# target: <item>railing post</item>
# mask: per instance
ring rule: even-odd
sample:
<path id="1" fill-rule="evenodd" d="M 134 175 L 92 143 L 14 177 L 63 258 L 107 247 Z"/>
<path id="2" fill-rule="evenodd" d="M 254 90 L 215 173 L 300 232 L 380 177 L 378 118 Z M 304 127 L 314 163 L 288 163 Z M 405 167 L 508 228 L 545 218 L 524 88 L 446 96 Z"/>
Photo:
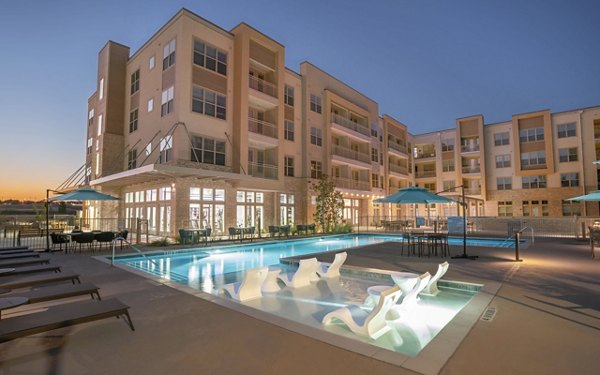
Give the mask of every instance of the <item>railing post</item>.
<path id="1" fill-rule="evenodd" d="M 514 235 L 515 239 L 515 261 L 518 262 L 522 261 L 519 256 L 520 242 L 521 232 L 519 231 L 515 231 Z"/>
<path id="2" fill-rule="evenodd" d="M 142 219 L 138 218 L 136 220 L 136 244 L 139 244 L 141 241 L 141 220 Z"/>

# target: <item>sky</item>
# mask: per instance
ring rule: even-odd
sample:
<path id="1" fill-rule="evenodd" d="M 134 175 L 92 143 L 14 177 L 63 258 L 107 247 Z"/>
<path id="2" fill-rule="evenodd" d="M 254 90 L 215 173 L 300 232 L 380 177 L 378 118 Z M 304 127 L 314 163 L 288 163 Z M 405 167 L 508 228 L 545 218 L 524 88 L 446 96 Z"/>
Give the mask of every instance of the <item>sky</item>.
<path id="1" fill-rule="evenodd" d="M 87 102 L 96 85 L 97 53 L 109 39 L 130 46 L 133 53 L 183 6 L 227 30 L 243 21 L 286 46 L 286 66 L 299 72 L 299 64 L 307 60 L 378 102 L 381 114 L 388 114 L 407 125 L 411 133 L 421 133 L 454 127 L 456 118 L 482 113 L 486 123 L 506 121 L 514 114 L 545 109 L 557 111 L 600 105 L 600 0 L 373 0 L 369 1 L 339 0 L 317 1 L 249 0 L 171 1 L 163 0 L 107 0 L 94 2 L 77 0 L 2 0 L 0 6 L 0 199 L 42 199 L 47 189 L 56 188 L 84 163 Z"/>

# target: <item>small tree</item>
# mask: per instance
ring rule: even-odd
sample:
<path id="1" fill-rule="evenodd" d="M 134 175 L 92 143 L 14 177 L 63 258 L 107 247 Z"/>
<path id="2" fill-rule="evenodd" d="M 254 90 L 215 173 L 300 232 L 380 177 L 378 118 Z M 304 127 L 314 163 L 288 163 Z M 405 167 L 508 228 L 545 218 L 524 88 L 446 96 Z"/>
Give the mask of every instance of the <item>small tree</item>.
<path id="1" fill-rule="evenodd" d="M 331 179 L 326 174 L 322 174 L 318 182 L 319 183 L 312 183 L 313 190 L 317 193 L 316 202 L 316 208 L 312 218 L 321 226 L 323 232 L 330 232 L 337 224 L 341 222 L 342 212 L 344 205 L 342 195 L 340 192 L 335 190 L 335 185 Z"/>

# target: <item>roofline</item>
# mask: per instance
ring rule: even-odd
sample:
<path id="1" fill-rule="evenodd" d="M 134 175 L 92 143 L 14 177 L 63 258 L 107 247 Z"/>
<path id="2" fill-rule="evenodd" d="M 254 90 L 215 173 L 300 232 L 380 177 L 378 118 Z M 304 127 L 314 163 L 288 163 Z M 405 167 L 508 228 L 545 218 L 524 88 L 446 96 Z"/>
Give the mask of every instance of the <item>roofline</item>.
<path id="1" fill-rule="evenodd" d="M 551 113 L 552 115 L 557 114 L 561 114 L 571 112 L 579 111 L 583 111 L 595 109 L 600 109 L 600 104 L 598 105 L 592 106 L 579 108 L 568 110 L 567 110 Z"/>
<path id="2" fill-rule="evenodd" d="M 456 131 L 456 128 L 448 128 L 444 129 L 438 130 L 418 134 L 408 133 L 414 137 L 422 136 L 426 135 L 430 135 L 436 133 L 441 133 L 449 131 Z"/>
<path id="3" fill-rule="evenodd" d="M 296 75 L 298 79 L 299 78 L 302 78 L 302 75 L 294 70 L 286 66 L 285 69 L 287 71 L 292 74 Z"/>
<path id="4" fill-rule="evenodd" d="M 233 35 L 233 30 L 241 26 L 245 26 L 256 32 L 266 38 L 274 42 L 283 48 L 286 48 L 283 44 L 269 36 L 258 30 L 252 26 L 243 21 L 242 21 L 230 30 L 229 32 Z"/>
<path id="5" fill-rule="evenodd" d="M 461 117 L 456 118 L 455 121 L 462 120 L 470 118 L 482 116 L 480 117 L 484 118 L 484 115 L 482 114 L 475 114 L 473 115 L 472 115 Z"/>

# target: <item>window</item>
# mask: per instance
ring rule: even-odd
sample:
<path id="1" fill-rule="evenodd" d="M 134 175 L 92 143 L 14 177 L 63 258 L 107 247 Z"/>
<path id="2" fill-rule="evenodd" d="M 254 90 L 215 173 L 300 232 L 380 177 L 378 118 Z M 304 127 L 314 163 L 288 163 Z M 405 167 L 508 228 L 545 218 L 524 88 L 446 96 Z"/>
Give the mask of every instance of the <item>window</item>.
<path id="1" fill-rule="evenodd" d="M 562 215 L 565 216 L 581 216 L 581 206 L 580 202 L 570 201 L 562 201 Z"/>
<path id="2" fill-rule="evenodd" d="M 293 177 L 294 175 L 294 159 L 293 157 L 285 156 L 284 159 L 284 175 L 289 177 Z"/>
<path id="3" fill-rule="evenodd" d="M 93 122 L 94 116 L 94 109 L 91 109 L 88 113 L 88 126 L 92 126 L 94 121 Z"/>
<path id="4" fill-rule="evenodd" d="M 424 182 L 423 187 L 431 192 L 436 192 L 436 183 L 425 183 Z"/>
<path id="5" fill-rule="evenodd" d="M 375 148 L 371 148 L 371 158 L 373 162 L 379 162 L 379 153 L 377 149 Z"/>
<path id="6" fill-rule="evenodd" d="M 520 131 L 520 142 L 523 143 L 530 142 L 543 141 L 544 139 L 544 128 L 539 128 L 525 129 Z"/>
<path id="7" fill-rule="evenodd" d="M 548 200 L 533 200 L 531 201 L 523 201 L 523 216 L 549 216 L 548 204 Z"/>
<path id="8" fill-rule="evenodd" d="M 192 136 L 191 160 L 196 162 L 217 165 L 225 166 L 225 141 L 221 141 L 199 136 Z"/>
<path id="9" fill-rule="evenodd" d="M 546 164 L 546 162 L 545 151 L 539 151 L 535 152 L 521 153 L 521 165 L 522 167 L 533 166 L 542 166 Z"/>
<path id="10" fill-rule="evenodd" d="M 140 70 L 138 69 L 131 75 L 130 88 L 130 94 L 134 94 L 135 93 L 139 90 Z"/>
<path id="11" fill-rule="evenodd" d="M 93 142 L 93 138 L 88 138 L 87 143 L 87 153 L 88 155 L 92 153 Z"/>
<path id="12" fill-rule="evenodd" d="M 290 86 L 286 85 L 285 84 L 284 93 L 284 102 L 285 104 L 293 107 L 294 105 L 294 88 Z"/>
<path id="13" fill-rule="evenodd" d="M 570 123 L 566 124 L 561 124 L 557 126 L 557 132 L 558 138 L 563 138 L 572 137 L 576 136 L 576 124 L 574 123 Z"/>
<path id="14" fill-rule="evenodd" d="M 152 112 L 153 110 L 153 99 L 149 99 L 147 105 L 147 110 L 148 112 Z"/>
<path id="15" fill-rule="evenodd" d="M 455 140 L 450 138 L 448 139 L 444 139 L 440 142 L 442 142 L 442 151 L 444 152 L 449 151 L 453 151 L 454 149 L 455 144 Z"/>
<path id="16" fill-rule="evenodd" d="M 579 186 L 579 182 L 578 173 L 566 173 L 560 175 L 561 185 L 563 187 L 574 187 Z"/>
<path id="17" fill-rule="evenodd" d="M 573 162 L 578 160 L 577 152 L 577 148 L 573 148 L 563 148 L 559 149 L 559 160 L 561 163 L 564 162 Z"/>
<path id="18" fill-rule="evenodd" d="M 172 158 L 172 152 L 173 142 L 172 135 L 168 135 L 166 136 L 160 140 L 160 146 L 159 151 L 160 149 L 159 163 L 164 163 L 170 161 Z"/>
<path id="19" fill-rule="evenodd" d="M 135 149 L 128 151 L 128 162 L 127 169 L 129 170 L 134 169 L 136 168 L 137 154 L 137 150 Z"/>
<path id="20" fill-rule="evenodd" d="M 523 176 L 522 179 L 522 188 L 525 189 L 545 188 L 547 187 L 546 182 L 546 176 Z"/>
<path id="21" fill-rule="evenodd" d="M 156 189 L 149 189 L 147 190 L 146 191 L 146 202 L 153 202 L 157 200 L 157 193 Z"/>
<path id="22" fill-rule="evenodd" d="M 199 86 L 194 86 L 192 98 L 192 111 L 225 120 L 226 118 L 226 98 L 225 96 Z"/>
<path id="23" fill-rule="evenodd" d="M 227 75 L 227 53 L 203 41 L 195 39 L 194 42 L 194 47 L 193 60 L 194 64 L 201 66 L 225 76 Z"/>
<path id="24" fill-rule="evenodd" d="M 498 204 L 498 216 L 505 216 L 503 217 L 510 216 L 508 217 L 513 216 L 512 203 L 512 201 L 499 201 Z"/>
<path id="25" fill-rule="evenodd" d="M 503 132 L 501 133 L 495 133 L 494 136 L 494 145 L 496 146 L 507 145 L 510 143 L 509 138 L 509 132 Z"/>
<path id="26" fill-rule="evenodd" d="M 288 225 L 293 224 L 294 220 L 294 194 L 280 194 L 280 225 Z"/>
<path id="27" fill-rule="evenodd" d="M 162 187 L 157 191 L 159 192 L 158 197 L 158 199 L 162 201 L 167 200 L 171 200 L 172 188 L 170 187 Z"/>
<path id="28" fill-rule="evenodd" d="M 322 146 L 322 130 L 317 128 L 311 127 L 311 133 L 310 137 L 311 143 L 312 144 L 319 146 Z"/>
<path id="29" fill-rule="evenodd" d="M 284 137 L 285 139 L 290 141 L 294 141 L 294 124 L 292 121 L 286 120 L 285 119 L 284 126 Z"/>
<path id="30" fill-rule="evenodd" d="M 374 188 L 378 188 L 379 186 L 379 175 L 374 173 L 373 172 L 371 180 L 373 189 Z"/>
<path id="31" fill-rule="evenodd" d="M 317 179 L 322 177 L 322 163 L 317 161 L 311 161 L 311 178 Z"/>
<path id="32" fill-rule="evenodd" d="M 101 78 L 99 82 L 99 100 L 102 100 L 104 96 L 104 78 Z"/>
<path id="33" fill-rule="evenodd" d="M 163 70 L 165 70 L 171 66 L 175 64 L 175 53 L 176 41 L 177 40 L 173 39 L 163 47 Z"/>
<path id="34" fill-rule="evenodd" d="M 443 160 L 443 172 L 450 172 L 455 171 L 455 163 L 453 159 L 449 159 L 447 160 Z"/>
<path id="35" fill-rule="evenodd" d="M 100 136 L 102 134 L 103 116 L 104 115 L 100 114 L 98 116 L 97 132 L 97 136 Z"/>
<path id="36" fill-rule="evenodd" d="M 496 163 L 496 168 L 506 168 L 511 166 L 511 164 L 510 155 L 499 155 L 495 157 Z"/>
<path id="37" fill-rule="evenodd" d="M 100 147 L 99 148 L 100 143 L 98 138 L 95 143 L 95 150 L 98 151 L 99 151 Z"/>
<path id="38" fill-rule="evenodd" d="M 499 177 L 495 180 L 497 180 L 497 190 L 511 190 L 512 188 L 512 178 L 510 177 Z"/>
<path id="39" fill-rule="evenodd" d="M 173 102 L 174 96 L 174 87 L 172 86 L 162 92 L 161 111 L 161 117 L 166 115 L 172 112 L 174 108 Z"/>
<path id="40" fill-rule="evenodd" d="M 138 128 L 138 109 L 136 109 L 130 112 L 129 127 L 129 133 L 131 133 L 137 130 Z"/>
<path id="41" fill-rule="evenodd" d="M 444 191 L 454 189 L 456 185 L 456 181 L 454 180 L 445 180 L 447 181 L 443 181 L 443 189 Z"/>
<path id="42" fill-rule="evenodd" d="M 317 113 L 322 113 L 322 101 L 321 97 L 313 94 L 311 94 L 310 97 L 310 110 Z"/>
<path id="43" fill-rule="evenodd" d="M 149 70 L 150 70 L 154 69 L 155 65 L 155 56 L 151 56 L 149 59 Z"/>

